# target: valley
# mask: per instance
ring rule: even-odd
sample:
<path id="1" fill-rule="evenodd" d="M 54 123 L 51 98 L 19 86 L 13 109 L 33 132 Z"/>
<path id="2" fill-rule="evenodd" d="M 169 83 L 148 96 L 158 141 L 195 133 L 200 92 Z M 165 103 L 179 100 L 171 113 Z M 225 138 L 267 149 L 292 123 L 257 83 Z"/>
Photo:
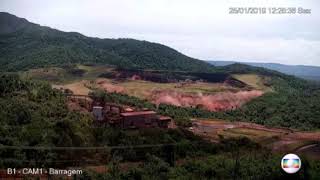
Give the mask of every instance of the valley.
<path id="1" fill-rule="evenodd" d="M 118 93 L 136 97 L 142 100 L 146 100 L 156 105 L 165 104 L 181 107 L 185 107 L 198 108 L 214 112 L 221 112 L 236 109 L 265 93 L 273 92 L 273 88 L 267 85 L 268 77 L 251 74 L 235 74 L 231 76 L 237 84 L 230 83 L 230 79 L 219 82 L 206 82 L 202 80 L 193 81 L 189 79 L 182 80 L 166 79 L 152 78 L 152 72 L 146 72 L 148 76 L 143 76 L 143 73 L 129 73 L 124 76 L 123 71 L 119 72 L 115 69 L 109 67 L 77 65 L 77 67 L 83 70 L 83 75 L 72 80 L 63 80 L 69 75 L 56 75 L 54 80 L 49 80 L 52 84 L 53 88 L 71 92 L 77 95 L 89 95 L 92 91 L 101 90 L 110 93 Z M 223 139 L 234 138 L 248 138 L 266 148 L 271 149 L 276 152 L 294 152 L 301 155 L 305 155 L 310 158 L 316 158 L 320 156 L 316 147 L 320 139 L 320 135 L 319 131 L 311 132 L 287 128 L 278 128 L 247 122 L 232 121 L 212 119 L 191 118 L 191 126 L 186 128 L 193 133 L 213 142 L 219 142 Z M 35 79 L 43 78 L 48 79 L 45 72 L 41 75 L 32 72 L 42 71 L 41 69 L 24 72 Z M 109 73 L 108 78 L 102 77 Z M 46 72 L 52 72 L 49 68 Z M 111 77 L 110 74 L 117 74 Z"/>

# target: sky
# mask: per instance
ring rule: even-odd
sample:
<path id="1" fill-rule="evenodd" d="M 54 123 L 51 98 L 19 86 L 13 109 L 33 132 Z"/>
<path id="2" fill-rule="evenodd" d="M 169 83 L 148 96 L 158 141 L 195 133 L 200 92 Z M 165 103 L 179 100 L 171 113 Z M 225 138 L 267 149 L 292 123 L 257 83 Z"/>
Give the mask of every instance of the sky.
<path id="1" fill-rule="evenodd" d="M 35 23 L 65 31 L 79 32 L 87 36 L 103 38 L 131 38 L 160 43 L 171 47 L 189 56 L 203 60 L 226 60 L 252 62 L 269 62 L 296 65 L 320 65 L 320 0 L 314 0 L 196 0 L 50 0 L 46 1 L 40 0 L 0 0 L 0 11 L 7 12 Z M 230 7 L 277 7 L 290 7 L 311 9 L 311 14 L 297 14 L 292 15 L 286 14 L 229 14 Z"/>

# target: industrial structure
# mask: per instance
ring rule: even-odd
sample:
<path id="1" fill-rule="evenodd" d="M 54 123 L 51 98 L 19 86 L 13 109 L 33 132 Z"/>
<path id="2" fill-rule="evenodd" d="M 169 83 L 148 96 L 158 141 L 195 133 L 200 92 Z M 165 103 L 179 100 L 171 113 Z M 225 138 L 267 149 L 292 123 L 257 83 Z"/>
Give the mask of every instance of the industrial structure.
<path id="1" fill-rule="evenodd" d="M 163 128 L 169 128 L 173 123 L 171 118 L 166 116 L 159 115 L 154 111 L 146 109 L 136 109 L 132 107 L 111 103 L 105 102 L 100 102 L 96 100 L 92 100 L 92 98 L 88 96 L 78 95 L 67 95 L 69 101 L 75 102 L 76 101 L 84 108 L 93 115 L 95 120 L 94 124 L 97 126 L 117 127 L 126 129 L 143 128 L 156 128 L 154 127 Z"/>

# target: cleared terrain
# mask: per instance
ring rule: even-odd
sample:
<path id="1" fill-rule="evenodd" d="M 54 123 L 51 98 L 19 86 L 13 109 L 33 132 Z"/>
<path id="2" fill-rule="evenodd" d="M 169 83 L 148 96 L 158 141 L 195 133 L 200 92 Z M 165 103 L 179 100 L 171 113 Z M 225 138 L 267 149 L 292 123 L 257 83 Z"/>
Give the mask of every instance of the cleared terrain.
<path id="1" fill-rule="evenodd" d="M 168 104 L 185 107 L 198 107 L 213 111 L 224 111 L 238 108 L 249 101 L 266 93 L 272 89 L 263 84 L 266 80 L 262 77 L 253 74 L 237 75 L 230 76 L 234 79 L 223 77 L 212 82 L 200 80 L 190 80 L 195 77 L 183 76 L 176 79 L 174 75 L 162 75 L 161 73 L 147 72 L 128 72 L 118 71 L 109 66 L 92 66 L 78 65 L 73 67 L 64 69 L 60 68 L 44 68 L 31 70 L 21 73 L 25 77 L 35 79 L 46 79 L 52 84 L 54 88 L 61 89 L 69 89 L 75 94 L 86 95 L 93 90 L 100 89 L 109 92 L 114 92 L 126 94 L 151 101 L 156 104 Z M 179 78 L 188 78 L 180 81 Z"/>
<path id="2" fill-rule="evenodd" d="M 244 104 L 268 92 L 275 91 L 265 84 L 269 78 L 254 74 L 233 74 L 232 77 L 246 86 L 238 86 L 226 80 L 219 82 L 210 82 L 194 80 L 190 80 L 169 82 L 157 82 L 151 78 L 147 80 L 140 74 L 129 73 L 124 75 L 109 66 L 93 66 L 77 65 L 74 70 L 69 71 L 59 68 L 47 68 L 30 70 L 22 74 L 26 77 L 30 77 L 34 79 L 47 79 L 55 89 L 66 89 L 71 90 L 74 94 L 87 95 L 91 92 L 98 89 L 110 92 L 115 92 L 137 97 L 141 99 L 145 99 L 153 103 L 158 104 L 162 103 L 185 107 L 194 107 L 201 108 L 212 111 L 222 111 L 239 108 Z M 266 147 L 278 152 L 295 152 L 302 155 L 307 155 L 312 158 L 320 158 L 319 149 L 320 132 L 299 131 L 290 129 L 280 128 L 274 128 L 247 122 L 234 122 L 212 119 L 195 119 L 191 122 L 193 126 L 189 130 L 213 142 L 218 142 L 222 139 L 246 137 Z M 101 77 L 101 74 L 112 73 L 111 77 Z"/>
<path id="3" fill-rule="evenodd" d="M 193 126 L 189 130 L 209 140 L 214 142 L 218 142 L 223 139 L 245 137 L 250 139 L 266 147 L 278 152 L 292 152 L 312 158 L 320 159 L 320 148 L 319 144 L 320 136 L 320 131 L 300 131 L 291 129 L 279 128 L 273 128 L 260 125 L 252 123 L 242 122 L 234 122 L 212 119 L 193 119 Z"/>

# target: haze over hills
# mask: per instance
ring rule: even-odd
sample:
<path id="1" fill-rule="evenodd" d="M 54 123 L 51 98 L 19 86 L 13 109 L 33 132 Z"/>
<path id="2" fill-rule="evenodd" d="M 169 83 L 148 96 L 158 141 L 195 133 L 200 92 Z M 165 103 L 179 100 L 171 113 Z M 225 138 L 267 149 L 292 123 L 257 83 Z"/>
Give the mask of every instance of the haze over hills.
<path id="1" fill-rule="evenodd" d="M 91 38 L 75 32 L 64 32 L 32 23 L 26 20 L 4 12 L 0 12 L 0 65 L 0 70 L 5 71 L 25 70 L 30 68 L 34 68 L 53 65 L 59 65 L 73 63 L 81 63 L 106 64 L 129 68 L 138 68 L 164 70 L 203 71 L 210 70 L 211 66 L 206 62 L 202 61 L 186 56 L 171 48 L 160 44 L 144 41 L 140 41 L 132 39 L 107 39 Z"/>
<path id="2" fill-rule="evenodd" d="M 320 81 L 320 67 L 316 66 L 295 65 L 287 65 L 275 63 L 262 63 L 246 62 L 226 61 L 207 61 L 210 63 L 216 66 L 225 66 L 233 64 L 238 63 L 244 64 L 257 67 L 261 67 L 277 71 L 287 74 L 296 76 L 302 78 L 311 80 L 315 80 Z"/>
<path id="3" fill-rule="evenodd" d="M 73 64 L 94 64 L 111 65 L 122 68 L 129 69 L 159 70 L 174 71 L 205 72 L 214 72 L 229 73 L 242 71 L 242 73 L 249 72 L 253 73 L 272 74 L 280 75 L 279 73 L 249 66 L 227 66 L 222 68 L 218 68 L 205 61 L 189 57 L 171 48 L 161 44 L 131 39 L 104 39 L 87 37 L 77 32 L 65 32 L 54 29 L 29 22 L 25 19 L 17 17 L 8 13 L 0 12 L 0 52 L 2 56 L 0 58 L 0 71 L 18 71 L 44 67 L 53 66 L 61 66 Z"/>
<path id="4" fill-rule="evenodd" d="M 277 64 L 259 63 L 243 63 L 251 66 L 224 66 L 229 65 L 236 62 L 229 61 L 223 62 L 221 61 L 207 62 L 186 56 L 179 52 L 167 46 L 156 43 L 131 39 L 103 39 L 87 37 L 79 33 L 73 32 L 65 32 L 32 23 L 26 20 L 4 12 L 0 12 L 0 26 L 2 27 L 0 31 L 0 52 L 2 56 L 0 58 L 0 71 L 16 71 L 49 66 L 57 66 L 76 63 L 85 64 L 103 64 L 112 65 L 123 68 L 184 71 L 207 72 L 213 71 L 228 72 L 249 71 L 266 73 L 275 72 L 249 67 L 253 66 L 266 68 L 288 74 L 310 79 L 319 79 L 320 72 L 320 68 L 308 66 L 289 66 Z M 212 65 L 226 67 L 221 68 L 216 68 Z"/>
<path id="5" fill-rule="evenodd" d="M 32 23 L 26 20 L 4 12 L 0 12 L 0 52 L 2 56 L 0 58 L 0 71 L 17 71 L 49 66 L 59 66 L 73 64 L 94 64 L 113 65 L 117 67 L 129 69 L 148 69 L 157 70 L 180 71 L 207 72 L 217 71 L 225 73 L 240 72 L 248 72 L 279 75 L 276 71 L 299 76 L 300 77 L 315 78 L 319 77 L 318 68 L 314 67 L 313 71 L 292 69 L 275 64 L 262 64 L 252 63 L 241 66 L 235 66 L 231 65 L 233 62 L 208 62 L 189 57 L 171 48 L 161 44 L 131 39 L 103 39 L 87 37 L 79 33 L 73 32 L 65 32 Z M 252 66 L 264 67 L 275 71 L 270 71 L 263 69 L 250 67 Z M 220 67 L 215 67 L 209 63 L 219 66 L 229 64 L 231 66 Z M 312 67 L 302 66 L 306 69 Z"/>

